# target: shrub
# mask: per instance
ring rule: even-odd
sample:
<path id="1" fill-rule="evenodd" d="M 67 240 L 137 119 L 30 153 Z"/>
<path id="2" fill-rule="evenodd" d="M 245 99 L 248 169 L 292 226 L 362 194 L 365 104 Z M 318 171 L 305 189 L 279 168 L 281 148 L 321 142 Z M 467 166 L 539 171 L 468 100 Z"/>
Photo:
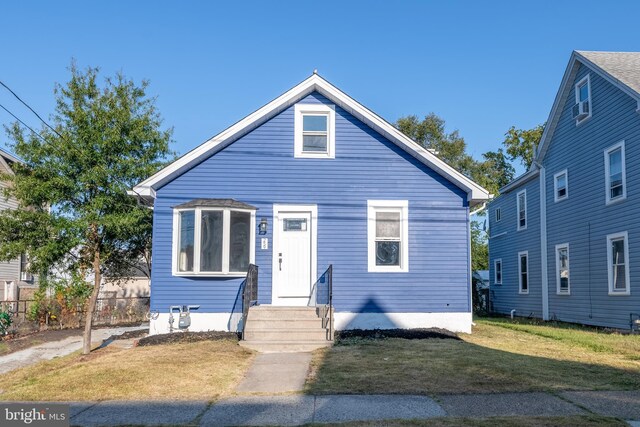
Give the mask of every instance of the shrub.
<path id="1" fill-rule="evenodd" d="M 0 336 L 3 336 L 7 334 L 10 327 L 12 323 L 11 314 L 8 312 L 0 309 Z"/>

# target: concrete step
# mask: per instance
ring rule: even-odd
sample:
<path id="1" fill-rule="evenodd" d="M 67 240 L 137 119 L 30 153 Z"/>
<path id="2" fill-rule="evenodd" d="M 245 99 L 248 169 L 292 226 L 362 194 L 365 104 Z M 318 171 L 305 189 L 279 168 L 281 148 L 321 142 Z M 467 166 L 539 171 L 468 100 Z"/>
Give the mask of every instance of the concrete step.
<path id="1" fill-rule="evenodd" d="M 285 307 L 259 306 L 257 307 L 253 307 L 249 310 L 248 319 L 251 320 L 281 320 L 314 319 L 319 319 L 315 308 L 299 307 Z"/>
<path id="2" fill-rule="evenodd" d="M 322 341 L 327 339 L 327 330 L 320 328 L 315 328 L 311 329 L 266 329 L 262 330 L 250 329 L 245 329 L 244 335 L 244 339 L 248 341 L 256 340 L 263 341 Z"/>
<path id="3" fill-rule="evenodd" d="M 254 317 L 250 316 L 247 321 L 246 330 L 282 329 L 307 329 L 322 328 L 322 319 L 316 317 L 312 319 L 305 318 L 301 319 L 255 319 Z"/>
<path id="4" fill-rule="evenodd" d="M 309 352 L 321 348 L 332 346 L 332 341 L 272 341 L 250 340 L 248 341 L 239 341 L 241 346 L 263 353 L 297 352 Z"/>

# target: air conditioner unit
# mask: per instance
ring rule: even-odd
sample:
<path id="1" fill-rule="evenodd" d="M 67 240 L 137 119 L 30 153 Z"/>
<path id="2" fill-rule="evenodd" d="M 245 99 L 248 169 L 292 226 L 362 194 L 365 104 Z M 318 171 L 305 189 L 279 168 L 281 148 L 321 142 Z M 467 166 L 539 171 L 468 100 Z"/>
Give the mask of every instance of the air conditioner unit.
<path id="1" fill-rule="evenodd" d="M 573 116 L 574 118 L 579 120 L 584 118 L 588 116 L 590 111 L 589 101 L 585 99 L 585 101 L 578 102 L 573 108 Z"/>
<path id="2" fill-rule="evenodd" d="M 23 271 L 20 274 L 21 277 L 20 280 L 26 282 L 32 282 L 33 280 L 33 275 L 30 273 Z"/>

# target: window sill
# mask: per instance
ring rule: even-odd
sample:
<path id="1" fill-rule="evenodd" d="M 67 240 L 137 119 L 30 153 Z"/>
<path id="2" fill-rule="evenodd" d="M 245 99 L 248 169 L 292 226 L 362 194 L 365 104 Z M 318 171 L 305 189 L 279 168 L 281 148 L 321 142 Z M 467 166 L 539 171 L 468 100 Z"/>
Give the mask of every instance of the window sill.
<path id="1" fill-rule="evenodd" d="M 556 203 L 558 203 L 563 201 L 568 200 L 568 196 L 566 196 L 562 198 L 558 198 L 553 201 Z"/>
<path id="2" fill-rule="evenodd" d="M 621 196 L 615 199 L 608 199 L 606 202 L 606 206 L 614 205 L 622 202 L 626 200 L 627 199 L 626 195 L 622 196 Z"/>
<path id="3" fill-rule="evenodd" d="M 626 291 L 616 291 L 618 292 L 609 291 L 608 294 L 610 296 L 630 296 L 630 291 L 628 290 Z"/>
<path id="4" fill-rule="evenodd" d="M 523 226 L 525 227 L 521 227 L 517 228 L 517 231 L 523 231 L 527 230 L 527 226 Z"/>
<path id="5" fill-rule="evenodd" d="M 368 271 L 370 273 L 407 273 L 408 269 L 398 267 L 392 268 L 388 268 L 372 267 L 374 268 L 369 268 Z"/>
<path id="6" fill-rule="evenodd" d="M 576 127 L 579 126 L 584 123 L 589 121 L 589 118 L 590 120 L 592 116 L 590 113 L 590 115 L 580 120 L 576 120 Z"/>
<path id="7" fill-rule="evenodd" d="M 172 275 L 176 277 L 222 277 L 229 278 L 246 277 L 247 273 L 237 272 L 222 273 L 204 272 L 197 273 L 181 272 L 174 272 Z"/>
<path id="8" fill-rule="evenodd" d="M 572 294 L 569 292 L 557 292 L 556 295 L 561 296 L 569 296 Z"/>
<path id="9" fill-rule="evenodd" d="M 529 293 L 529 291 L 519 291 L 519 294 L 522 295 L 528 295 Z"/>
<path id="10" fill-rule="evenodd" d="M 331 154 L 327 153 L 303 153 L 299 152 L 294 154 L 294 158 L 299 158 L 320 159 L 335 159 L 335 156 Z"/>

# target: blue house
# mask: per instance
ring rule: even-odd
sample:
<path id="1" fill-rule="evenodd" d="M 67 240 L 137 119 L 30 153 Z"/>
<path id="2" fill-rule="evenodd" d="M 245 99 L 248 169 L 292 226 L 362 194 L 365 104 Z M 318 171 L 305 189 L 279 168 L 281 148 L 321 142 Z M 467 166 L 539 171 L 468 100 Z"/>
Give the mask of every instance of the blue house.
<path id="1" fill-rule="evenodd" d="M 262 329 L 283 330 L 278 339 L 289 329 L 311 322 L 306 309 L 319 301 L 319 289 L 331 280 L 333 317 L 330 327 L 337 329 L 438 327 L 461 332 L 471 332 L 469 208 L 489 199 L 486 191 L 315 73 L 301 83 L 196 148 L 134 188 L 135 192 L 153 201 L 154 213 L 151 309 L 154 314 L 150 333 L 165 333 L 179 324 L 170 322 L 172 306 L 200 306 L 190 311 L 190 330 L 235 330 L 260 319 L 267 322 Z M 242 297 L 250 264 L 258 267 L 257 305 L 251 307 L 245 320 Z"/>
<path id="2" fill-rule="evenodd" d="M 528 316 L 616 328 L 629 328 L 640 312 L 640 224 L 636 217 L 640 212 L 640 53 L 576 51 L 572 54 L 556 97 L 532 166 L 527 172 L 503 188 L 500 196 L 489 205 L 491 299 L 495 312 Z"/>

